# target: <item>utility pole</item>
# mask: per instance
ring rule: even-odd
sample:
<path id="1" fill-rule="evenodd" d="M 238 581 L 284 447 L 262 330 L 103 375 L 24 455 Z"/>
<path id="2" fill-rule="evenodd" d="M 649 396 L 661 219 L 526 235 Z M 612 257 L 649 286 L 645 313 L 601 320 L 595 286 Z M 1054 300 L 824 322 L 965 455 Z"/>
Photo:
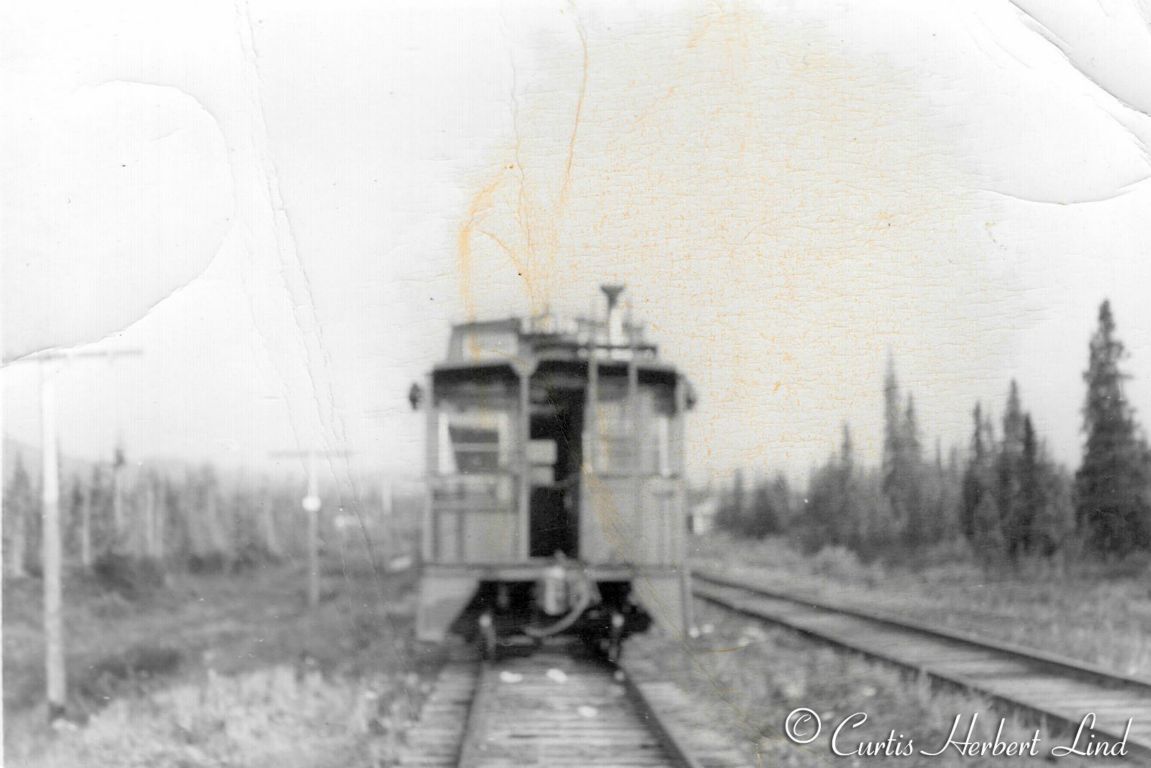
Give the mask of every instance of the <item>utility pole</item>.
<path id="1" fill-rule="evenodd" d="M 92 564 L 91 535 L 91 518 L 94 490 L 90 484 L 84 491 L 82 500 L 80 540 L 81 552 L 81 564 L 84 570 L 90 569 Z"/>
<path id="2" fill-rule="evenodd" d="M 157 550 L 157 532 L 156 489 L 156 479 L 151 471 L 144 474 L 145 492 L 145 498 L 143 528 L 143 542 L 142 551 L 145 557 L 158 559 Z"/>
<path id="3" fill-rule="evenodd" d="M 3 513 L 3 497 L 7 478 L 4 471 L 5 465 L 3 460 L 5 435 L 3 415 L 4 411 L 3 402 L 3 337 L 2 320 L 0 320 L 0 530 L 7 528 L 8 522 Z M 3 554 L 2 537 L 0 537 L 0 574 L 7 576 L 8 572 L 3 561 Z M 3 725 L 3 717 L 0 713 L 0 729 Z M 0 597 L 0 613 L 2 613 L 2 597 Z M 2 688 L 2 672 L 0 672 L 0 688 Z M 0 759 L 4 751 L 0 745 Z"/>
<path id="4" fill-rule="evenodd" d="M 157 506 L 153 519 L 154 547 L 151 556 L 158 561 L 162 561 L 165 556 L 165 540 L 169 510 L 167 504 L 166 483 L 161 486 L 159 477 L 153 476 L 154 490 Z"/>
<path id="5" fill-rule="evenodd" d="M 120 349 L 103 352 L 44 352 L 21 359 L 41 363 L 41 402 L 42 456 L 42 535 L 43 613 L 45 644 L 45 664 L 48 719 L 52 722 L 65 714 L 67 700 L 63 623 L 62 566 L 62 548 L 59 507 L 58 435 L 57 430 L 54 370 L 45 370 L 45 364 L 74 358 L 132 356 L 141 354 L 138 349 Z"/>
<path id="6" fill-rule="evenodd" d="M 122 446 L 118 440 L 114 453 L 112 474 L 113 490 L 113 549 L 120 549 L 124 532 L 123 489 L 123 469 L 126 463 Z"/>
<path id="7" fill-rule="evenodd" d="M 0 311 L 0 532 L 5 527 L 7 522 L 3 516 L 3 492 L 6 481 L 4 470 L 3 451 L 5 436 L 3 418 L 4 409 L 3 404 L 3 340 L 2 311 Z M 0 536 L 0 574 L 7 575 L 3 558 L 2 536 Z M 3 707 L 0 705 L 0 732 L 4 732 L 4 726 Z M 0 588 L 0 615 L 3 615 L 3 590 Z M 0 664 L 0 691 L 3 690 L 3 677 L 2 664 Z M 0 764 L 4 758 L 4 747 L 0 742 Z"/>
<path id="8" fill-rule="evenodd" d="M 67 701 L 62 616 L 62 548 L 59 519 L 59 482 L 54 371 L 46 371 L 41 366 L 41 415 L 43 462 L 42 499 L 42 518 L 43 612 L 44 627 L 48 717 L 50 722 L 64 716 Z"/>
<path id="9" fill-rule="evenodd" d="M 269 554 L 278 559 L 282 554 L 278 535 L 275 526 L 274 506 L 268 502 L 268 495 L 266 492 L 262 494 L 263 500 L 261 512 L 262 526 L 264 531 L 265 543 L 266 548 Z"/>
<path id="10" fill-rule="evenodd" d="M 308 479 L 307 494 L 302 501 L 302 506 L 308 514 L 307 534 L 308 546 L 308 569 L 309 573 L 308 592 L 308 605 L 312 608 L 318 606 L 320 597 L 319 572 L 320 566 L 318 541 L 319 537 L 318 527 L 319 523 L 318 516 L 321 506 L 321 502 L 318 492 L 318 485 L 316 469 L 316 458 L 314 453 L 308 453 Z"/>
<path id="11" fill-rule="evenodd" d="M 307 463 L 308 480 L 306 494 L 302 500 L 302 507 L 308 516 L 307 523 L 308 581 L 307 600 L 310 609 L 318 606 L 320 599 L 319 526 L 319 512 L 322 506 L 318 491 L 317 458 L 322 457 L 344 457 L 350 455 L 348 451 L 307 450 L 303 451 L 276 451 L 269 454 L 270 458 L 305 458 Z"/>
<path id="12" fill-rule="evenodd" d="M 395 497 L 393 481 L 385 476 L 381 486 L 381 527 L 384 531 L 387 562 L 390 563 L 397 553 L 397 548 L 395 540 L 396 529 L 394 515 L 394 501 Z"/>

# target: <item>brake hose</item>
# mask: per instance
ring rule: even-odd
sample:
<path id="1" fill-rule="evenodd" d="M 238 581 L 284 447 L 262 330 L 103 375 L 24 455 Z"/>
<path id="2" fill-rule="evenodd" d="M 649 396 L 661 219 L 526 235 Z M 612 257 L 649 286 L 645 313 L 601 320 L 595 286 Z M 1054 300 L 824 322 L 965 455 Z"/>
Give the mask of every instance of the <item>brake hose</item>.
<path id="1" fill-rule="evenodd" d="M 576 604 L 569 613 L 550 626 L 543 628 L 527 627 L 523 630 L 528 636 L 538 639 L 549 637 L 559 633 L 569 628 L 577 621 L 582 614 L 591 604 L 591 593 L 592 589 L 585 574 L 580 573 L 582 587 L 579 591 L 579 596 Z"/>

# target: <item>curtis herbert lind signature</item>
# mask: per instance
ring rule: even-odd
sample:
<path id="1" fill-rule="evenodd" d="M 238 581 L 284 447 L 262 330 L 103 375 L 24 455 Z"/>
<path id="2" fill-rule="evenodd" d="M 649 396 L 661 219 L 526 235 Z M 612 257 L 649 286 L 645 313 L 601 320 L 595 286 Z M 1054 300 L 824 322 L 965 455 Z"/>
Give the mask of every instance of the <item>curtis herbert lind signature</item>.
<path id="1" fill-rule="evenodd" d="M 1122 739 L 1110 740 L 1095 730 L 1096 718 L 1094 713 L 1087 713 L 1079 723 L 1073 740 L 1069 743 L 1053 745 L 1044 752 L 1040 730 L 1036 729 L 1030 739 L 1019 741 L 1003 740 L 1004 719 L 1000 719 L 994 739 L 989 741 L 976 739 L 975 732 L 978 714 L 956 715 L 946 740 L 921 746 L 913 738 L 891 729 L 885 738 L 871 739 L 854 730 L 868 722 L 867 713 L 857 712 L 838 720 L 828 734 L 828 745 L 834 755 L 845 757 L 875 757 L 942 756 L 951 751 L 965 757 L 988 756 L 998 757 L 1037 756 L 1045 754 L 1053 758 L 1073 756 L 1084 757 L 1121 757 L 1127 755 L 1127 740 L 1132 720 L 1127 720 Z M 785 736 L 795 744 L 808 745 L 816 741 L 825 730 L 817 712 L 807 708 L 798 708 L 789 713 L 784 725 Z"/>

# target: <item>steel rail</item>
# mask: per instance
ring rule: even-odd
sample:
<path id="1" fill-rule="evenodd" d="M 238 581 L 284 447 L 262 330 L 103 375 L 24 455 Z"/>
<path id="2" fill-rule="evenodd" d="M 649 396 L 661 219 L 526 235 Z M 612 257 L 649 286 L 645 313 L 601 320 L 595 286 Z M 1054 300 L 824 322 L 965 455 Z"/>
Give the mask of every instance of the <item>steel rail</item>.
<path id="1" fill-rule="evenodd" d="M 459 768 L 469 768 L 480 764 L 482 757 L 482 748 L 485 729 L 491 713 L 490 701 L 492 697 L 492 688 L 494 671 L 493 664 L 488 661 L 480 661 L 476 687 L 467 715 L 458 763 Z"/>
<path id="2" fill-rule="evenodd" d="M 1078 678 L 1095 680 L 1111 687 L 1136 687 L 1151 695 L 1151 679 L 1111 672 L 1099 666 L 1007 642 L 994 640 L 959 630 L 935 626 L 873 608 L 864 609 L 808 596 L 793 595 L 752 581 L 725 576 L 706 571 L 693 570 L 693 579 L 722 586 L 744 590 L 775 599 L 783 600 L 838 613 L 845 614 L 925 635 L 960 643 L 1009 656 L 1050 669 L 1070 673 Z"/>
<path id="3" fill-rule="evenodd" d="M 621 661 L 616 663 L 616 667 L 623 673 L 623 682 L 628 695 L 639 711 L 643 719 L 649 724 L 666 751 L 678 762 L 681 768 L 703 768 L 703 763 L 697 760 L 676 728 L 661 715 L 655 703 L 637 682 L 636 678 L 625 662 Z"/>

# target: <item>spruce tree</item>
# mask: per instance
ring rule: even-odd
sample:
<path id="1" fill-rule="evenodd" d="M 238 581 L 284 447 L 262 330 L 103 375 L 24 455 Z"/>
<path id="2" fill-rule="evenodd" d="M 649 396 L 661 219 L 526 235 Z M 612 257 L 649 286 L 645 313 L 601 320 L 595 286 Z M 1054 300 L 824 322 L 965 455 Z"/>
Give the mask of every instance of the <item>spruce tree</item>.
<path id="1" fill-rule="evenodd" d="M 1046 449 L 1040 441 L 1039 448 L 1039 488 L 1040 496 L 1039 515 L 1034 524 L 1032 546 L 1036 552 L 1046 555 L 1053 555 L 1065 545 L 1068 535 L 1074 525 L 1074 511 L 1072 497 L 1073 479 L 1060 467 L 1050 460 Z"/>
<path id="2" fill-rule="evenodd" d="M 1005 547 L 1013 558 L 1019 554 L 1026 536 L 1024 519 L 1022 482 L 1026 416 L 1023 412 L 1016 381 L 1012 379 L 1003 418 L 1003 438 L 995 465 L 996 497 L 1001 518 L 1001 530 Z"/>
<path id="3" fill-rule="evenodd" d="M 896 376 L 893 357 L 889 356 L 884 388 L 884 425 L 885 431 L 882 463 L 882 491 L 891 503 L 896 520 L 902 520 L 903 509 L 899 499 L 900 471 L 902 461 L 904 428 L 900 405 L 899 391 Z"/>
<path id="4" fill-rule="evenodd" d="M 729 486 L 725 484 L 721 486 L 719 504 L 714 524 L 719 528 L 733 533 L 737 531 L 738 525 L 735 506 L 735 487 L 734 482 Z"/>
<path id="5" fill-rule="evenodd" d="M 743 533 L 746 527 L 748 503 L 744 474 L 743 469 L 737 469 L 734 474 L 733 487 L 733 507 L 734 525 L 739 532 Z"/>
<path id="6" fill-rule="evenodd" d="M 985 461 L 987 448 L 984 435 L 981 403 L 976 402 L 973 412 L 973 432 L 970 459 L 964 474 L 962 484 L 962 500 L 959 523 L 961 532 L 970 542 L 976 539 L 975 519 L 975 510 L 979 505 L 983 491 L 983 486 L 980 480 L 980 468 Z"/>
<path id="7" fill-rule="evenodd" d="M 845 532 L 846 539 L 857 544 L 866 536 L 867 528 L 866 521 L 860 519 L 854 485 L 855 463 L 853 441 L 849 425 L 845 422 L 843 426 L 841 447 L 835 471 L 835 504 L 838 529 Z"/>
<path id="8" fill-rule="evenodd" d="M 1018 383 L 1013 379 L 1010 383 L 1006 406 L 1003 418 L 1003 445 L 1004 451 L 1017 458 L 1022 454 L 1024 438 L 1024 422 L 1026 418 L 1021 405 Z"/>
<path id="9" fill-rule="evenodd" d="M 994 434 L 989 416 L 984 414 L 981 404 L 977 403 L 973 413 L 974 426 L 971 457 L 963 479 L 961 529 L 983 557 L 997 556 L 1003 548 L 1002 520 L 996 493 L 995 470 L 998 461 Z"/>
<path id="10" fill-rule="evenodd" d="M 1089 364 L 1084 376 L 1087 392 L 1083 413 L 1086 439 L 1082 464 L 1076 475 L 1075 489 L 1077 525 L 1088 549 L 1106 555 L 1121 555 L 1137 548 L 1148 548 L 1151 543 L 1151 506 L 1148 497 L 1148 473 L 1146 444 L 1139 436 L 1133 411 L 1124 394 L 1124 382 L 1128 377 L 1119 367 L 1126 354 L 1124 346 L 1116 336 L 1114 320 L 1109 302 L 1104 300 L 1099 309 L 1098 325 L 1089 345 Z"/>
<path id="11" fill-rule="evenodd" d="M 895 523 L 901 530 L 906 544 L 913 545 L 923 541 L 925 532 L 923 494 L 921 471 L 921 443 L 913 396 L 908 394 L 905 406 L 901 408 L 901 400 L 893 359 L 889 359 L 884 388 L 885 408 L 885 430 L 881 490 L 890 506 Z"/>
<path id="12" fill-rule="evenodd" d="M 904 540 L 910 545 L 918 544 L 927 540 L 930 526 L 926 517 L 929 513 L 925 506 L 922 472 L 922 449 L 916 411 L 913 397 L 909 392 L 901 427 L 902 436 L 899 460 L 899 494 L 905 522 Z"/>
<path id="13" fill-rule="evenodd" d="M 907 402 L 902 425 L 902 460 L 909 465 L 918 465 L 922 459 L 922 448 L 913 394 L 909 393 L 907 397 Z"/>
<path id="14" fill-rule="evenodd" d="M 752 496 L 751 509 L 752 516 L 745 533 L 752 538 L 761 539 L 769 535 L 777 534 L 780 530 L 780 523 L 779 514 L 770 487 L 766 481 L 757 484 Z"/>
<path id="15" fill-rule="evenodd" d="M 851 474 L 854 464 L 854 455 L 853 442 L 849 423 L 844 422 L 842 430 L 842 439 L 840 451 L 840 464 L 846 471 L 849 476 Z"/>
<path id="16" fill-rule="evenodd" d="M 1037 545 L 1036 524 L 1043 514 L 1044 501 L 1043 496 L 1043 479 L 1044 463 L 1030 414 L 1026 414 L 1023 421 L 1021 454 L 1018 466 L 1018 502 L 1016 511 L 1016 526 L 1013 555 L 1033 553 Z"/>

